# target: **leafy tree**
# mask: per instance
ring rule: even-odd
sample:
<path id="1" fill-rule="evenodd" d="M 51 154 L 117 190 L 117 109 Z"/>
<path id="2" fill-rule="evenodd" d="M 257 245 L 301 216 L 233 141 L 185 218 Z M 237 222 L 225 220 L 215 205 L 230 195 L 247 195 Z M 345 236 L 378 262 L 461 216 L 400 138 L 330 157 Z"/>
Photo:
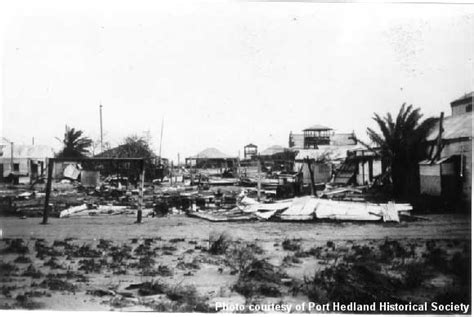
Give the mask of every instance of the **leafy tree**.
<path id="1" fill-rule="evenodd" d="M 133 135 L 126 137 L 121 145 L 117 147 L 115 153 L 117 157 L 126 158 L 138 158 L 138 157 L 147 159 L 151 159 L 156 157 L 148 142 L 144 137 L 140 137 L 136 135 Z"/>
<path id="2" fill-rule="evenodd" d="M 407 107 L 403 103 L 395 120 L 389 112 L 383 118 L 375 113 L 373 118 L 378 125 L 380 134 L 369 128 L 368 127 L 367 132 L 370 139 L 380 147 L 383 159 L 391 169 L 391 174 L 393 185 L 393 193 L 396 198 L 409 198 L 418 192 L 419 185 L 418 162 L 425 158 L 425 152 L 422 144 L 429 130 L 437 119 L 429 118 L 421 121 L 422 115 L 419 108 L 415 108 L 411 105 Z"/>
<path id="3" fill-rule="evenodd" d="M 151 148 L 149 142 L 146 137 L 141 137 L 136 135 L 132 135 L 125 138 L 122 143 L 118 146 L 96 155 L 96 157 L 132 158 L 145 158 L 145 175 L 146 179 L 153 179 L 156 175 L 155 159 L 158 158 Z M 139 167 L 133 164 L 126 168 L 127 176 L 131 179 L 136 179 L 139 174 Z M 112 169 L 106 173 L 114 173 L 115 169 Z"/>
<path id="4" fill-rule="evenodd" d="M 73 128 L 66 126 L 66 128 L 63 140 L 59 140 L 63 143 L 63 149 L 55 156 L 60 157 L 72 157 L 70 158 L 78 157 L 82 157 L 86 156 L 89 152 L 88 150 L 92 144 L 92 140 L 90 138 L 83 136 L 83 130 L 77 130 Z"/>

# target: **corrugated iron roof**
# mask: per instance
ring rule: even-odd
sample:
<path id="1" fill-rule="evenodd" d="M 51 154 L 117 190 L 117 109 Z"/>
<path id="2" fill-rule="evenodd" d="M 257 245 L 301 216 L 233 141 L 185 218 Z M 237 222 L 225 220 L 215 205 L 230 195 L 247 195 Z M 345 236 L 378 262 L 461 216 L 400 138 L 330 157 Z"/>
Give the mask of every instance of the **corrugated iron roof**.
<path id="1" fill-rule="evenodd" d="M 13 144 L 13 154 L 14 158 L 50 158 L 54 157 L 54 151 L 52 147 L 45 145 L 27 145 Z M 4 153 L 0 157 L 4 157 L 10 158 L 11 154 L 11 144 L 5 144 L 0 151 Z"/>
<path id="2" fill-rule="evenodd" d="M 451 102 L 451 104 L 456 103 L 465 99 L 472 98 L 470 99 L 474 98 L 474 90 L 473 92 L 467 93 L 462 96 Z"/>
<path id="3" fill-rule="evenodd" d="M 320 145 L 318 149 L 304 149 L 298 150 L 295 160 L 302 160 L 308 157 L 317 161 L 326 158 L 330 160 L 338 160 L 343 159 L 347 157 L 347 152 L 354 149 L 358 147 L 357 145 L 347 146 L 324 146 Z"/>
<path id="4" fill-rule="evenodd" d="M 443 128 L 442 139 L 447 140 L 451 139 L 466 138 L 473 138 L 472 123 L 473 116 L 471 111 L 471 113 L 461 114 L 463 115 L 450 116 L 443 119 Z M 430 130 L 426 139 L 428 141 L 434 141 L 438 138 L 439 132 L 439 121 L 438 119 Z"/>

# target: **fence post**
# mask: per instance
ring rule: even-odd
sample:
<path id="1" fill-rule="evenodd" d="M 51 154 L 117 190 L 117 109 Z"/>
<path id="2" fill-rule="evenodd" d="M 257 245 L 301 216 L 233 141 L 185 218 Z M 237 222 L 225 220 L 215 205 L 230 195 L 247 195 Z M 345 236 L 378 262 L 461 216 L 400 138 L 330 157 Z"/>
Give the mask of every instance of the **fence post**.
<path id="1" fill-rule="evenodd" d="M 48 169 L 47 178 L 45 200 L 44 208 L 43 213 L 43 220 L 41 224 L 47 224 L 48 220 L 49 204 L 49 200 L 51 191 L 52 179 L 52 175 L 54 163 L 53 159 L 50 158 L 48 161 Z"/>
<path id="2" fill-rule="evenodd" d="M 142 210 L 143 202 L 144 188 L 145 170 L 144 165 L 144 161 L 141 161 L 140 166 L 140 178 L 139 195 L 138 202 L 137 219 L 136 223 L 141 223 L 142 219 Z"/>

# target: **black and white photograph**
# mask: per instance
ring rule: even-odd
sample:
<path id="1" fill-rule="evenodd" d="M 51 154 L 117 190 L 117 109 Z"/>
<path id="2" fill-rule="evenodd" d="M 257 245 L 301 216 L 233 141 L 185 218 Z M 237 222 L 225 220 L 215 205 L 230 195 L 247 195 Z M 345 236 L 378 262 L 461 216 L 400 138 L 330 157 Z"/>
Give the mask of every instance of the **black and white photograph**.
<path id="1" fill-rule="evenodd" d="M 474 2 L 263 0 L 92 1 L 20 0 L 0 5 L 0 315 L 86 312 L 103 313 L 238 313 L 471 315 L 471 247 L 473 107 L 474 91 Z"/>

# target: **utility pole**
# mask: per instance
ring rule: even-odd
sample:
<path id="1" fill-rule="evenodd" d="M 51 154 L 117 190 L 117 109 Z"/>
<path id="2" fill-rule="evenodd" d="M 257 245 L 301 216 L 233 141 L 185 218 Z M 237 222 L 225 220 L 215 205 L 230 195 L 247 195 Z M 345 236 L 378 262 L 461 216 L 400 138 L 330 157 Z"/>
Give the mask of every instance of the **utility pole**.
<path id="1" fill-rule="evenodd" d="M 10 142 L 11 148 L 11 158 L 10 163 L 11 173 L 15 172 L 14 171 L 14 142 Z"/>
<path id="2" fill-rule="evenodd" d="M 160 165 L 162 160 L 161 154 L 162 144 L 163 133 L 164 117 L 162 119 L 161 129 L 160 142 L 159 153 L 159 157 L 160 163 L 159 161 Z"/>
<path id="3" fill-rule="evenodd" d="M 100 103 L 100 138 L 101 152 L 103 152 L 103 129 L 102 112 L 102 107 L 103 107 Z"/>
<path id="4" fill-rule="evenodd" d="M 237 174 L 240 180 L 240 175 L 241 177 L 240 173 L 241 169 L 240 160 L 240 150 L 238 151 L 237 164 Z"/>
<path id="5" fill-rule="evenodd" d="M 35 139 L 36 138 L 32 137 L 32 145 L 36 144 L 35 143 Z"/>

